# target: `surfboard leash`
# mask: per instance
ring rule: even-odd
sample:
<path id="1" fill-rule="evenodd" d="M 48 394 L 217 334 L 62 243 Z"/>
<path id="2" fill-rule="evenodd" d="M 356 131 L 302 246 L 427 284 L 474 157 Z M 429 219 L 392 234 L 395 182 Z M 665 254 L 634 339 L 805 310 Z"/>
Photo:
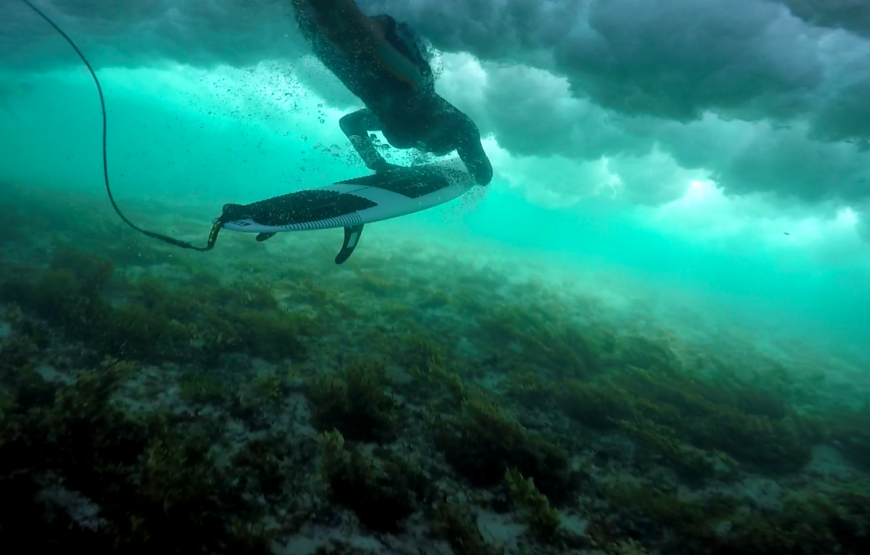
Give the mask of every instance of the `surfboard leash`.
<path id="1" fill-rule="evenodd" d="M 213 248 L 222 225 L 226 223 L 221 217 L 215 221 L 208 238 L 207 246 L 203 247 L 165 235 L 138 227 L 125 216 L 117 204 L 113 196 L 110 185 L 107 158 L 107 118 L 104 97 L 98 77 L 88 60 L 70 37 L 42 11 L 28 0 L 21 0 L 60 34 L 70 45 L 86 66 L 96 86 L 100 102 L 102 118 L 102 154 L 103 172 L 106 191 L 110 202 L 114 210 L 124 223 L 136 231 L 151 238 L 182 248 L 202 252 L 208 251 Z"/>

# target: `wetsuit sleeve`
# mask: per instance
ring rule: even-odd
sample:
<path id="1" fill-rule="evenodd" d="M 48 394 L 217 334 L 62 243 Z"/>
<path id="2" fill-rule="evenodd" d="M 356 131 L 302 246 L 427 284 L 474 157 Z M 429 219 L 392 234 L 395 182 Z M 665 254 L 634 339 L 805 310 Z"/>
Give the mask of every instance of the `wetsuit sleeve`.
<path id="1" fill-rule="evenodd" d="M 492 179 L 493 173 L 492 165 L 485 152 L 481 143 L 479 133 L 476 129 L 466 131 L 460 141 L 457 151 L 460 158 L 464 163 L 469 172 L 475 179 L 478 184 L 482 185 L 486 185 L 490 183 Z"/>
<path id="2" fill-rule="evenodd" d="M 369 169 L 377 171 L 387 163 L 375 147 L 369 135 L 369 131 L 375 131 L 380 129 L 380 125 L 376 117 L 369 109 L 363 109 L 342 117 L 339 123 L 341 128 L 362 160 Z"/>

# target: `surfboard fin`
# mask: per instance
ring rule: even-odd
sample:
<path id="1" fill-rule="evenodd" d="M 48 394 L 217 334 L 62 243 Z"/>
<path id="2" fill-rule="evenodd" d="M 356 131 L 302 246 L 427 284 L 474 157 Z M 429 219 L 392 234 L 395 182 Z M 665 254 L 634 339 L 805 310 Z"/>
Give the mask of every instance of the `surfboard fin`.
<path id="1" fill-rule="evenodd" d="M 277 234 L 275 233 L 277 232 L 265 232 L 263 233 L 259 233 L 256 237 L 257 242 L 262 242 L 267 240 Z"/>
<path id="2" fill-rule="evenodd" d="M 344 238 L 342 247 L 335 259 L 335 263 L 340 265 L 346 261 L 351 255 L 357 245 L 363 229 L 364 224 L 347 227 L 344 228 Z"/>

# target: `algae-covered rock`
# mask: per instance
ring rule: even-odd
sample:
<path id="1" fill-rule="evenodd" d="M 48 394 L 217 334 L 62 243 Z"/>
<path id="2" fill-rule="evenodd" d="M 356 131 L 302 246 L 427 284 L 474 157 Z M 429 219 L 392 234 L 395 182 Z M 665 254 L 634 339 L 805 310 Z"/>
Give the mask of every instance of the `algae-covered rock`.
<path id="1" fill-rule="evenodd" d="M 433 525 L 436 533 L 450 545 L 454 555 L 498 555 L 504 552 L 488 543 L 484 538 L 479 529 L 474 514 L 469 506 L 450 501 L 441 501 L 435 505 L 435 519 Z"/>
<path id="2" fill-rule="evenodd" d="M 395 399 L 387 393 L 386 388 L 389 383 L 383 363 L 356 361 L 336 375 L 319 374 L 310 379 L 306 391 L 314 427 L 321 431 L 339 430 L 348 439 L 356 441 L 382 441 L 392 439 L 396 429 L 399 406 Z"/>
<path id="3" fill-rule="evenodd" d="M 305 356 L 304 338 L 317 330 L 317 322 L 310 317 L 282 311 L 268 291 L 259 286 L 239 288 L 220 284 L 215 285 L 177 282 L 169 284 L 148 278 L 133 283 L 115 275 L 111 262 L 73 247 L 59 247 L 49 268 L 21 268 L 0 279 L 0 298 L 16 301 L 63 328 L 70 337 L 84 341 L 94 349 L 114 356 L 149 361 L 175 360 L 214 363 L 225 352 L 241 352 L 274 360 Z M 108 295 L 123 294 L 124 300 L 118 303 Z"/>
<path id="4" fill-rule="evenodd" d="M 724 453 L 742 464 L 772 473 L 796 472 L 810 462 L 814 431 L 801 417 L 783 409 L 780 403 L 759 393 L 746 393 L 747 388 L 733 386 L 724 392 L 702 377 L 673 371 L 657 374 L 631 367 L 608 378 L 592 382 L 569 380 L 554 388 L 556 399 L 566 415 L 585 425 L 602 430 L 620 427 L 643 444 L 656 450 L 671 462 L 695 475 L 712 473 L 719 460 L 730 466 L 730 461 L 714 454 L 707 464 L 699 450 Z M 749 414 L 741 409 L 747 405 L 755 408 Z M 657 429 L 668 433 L 649 433 Z M 628 423 L 647 422 L 644 426 Z M 685 445 L 678 448 L 674 442 L 680 442 Z"/>
<path id="5" fill-rule="evenodd" d="M 507 415 L 493 402 L 480 399 L 471 399 L 463 404 L 461 412 L 456 415 L 437 419 L 435 423 L 435 443 L 444 454 L 449 464 L 461 475 L 477 486 L 490 486 L 500 482 L 508 468 L 515 468 L 524 475 L 533 478 L 538 489 L 546 495 L 559 502 L 571 497 L 576 488 L 576 475 L 570 470 L 566 451 L 561 447 L 526 429 Z"/>
<path id="6" fill-rule="evenodd" d="M 354 511 L 362 524 L 377 531 L 397 531 L 402 521 L 414 511 L 416 503 L 423 493 L 420 489 L 421 481 L 418 469 L 397 457 L 384 453 L 371 455 L 364 453 L 356 447 L 347 445 L 339 431 L 320 434 L 321 455 L 320 472 L 327 486 L 331 500 Z"/>
<path id="7" fill-rule="evenodd" d="M 505 481 L 510 499 L 516 508 L 521 511 L 530 531 L 541 540 L 547 542 L 555 542 L 560 532 L 560 517 L 558 511 L 550 506 L 547 497 L 539 492 L 535 486 L 533 479 L 526 479 L 516 469 L 508 468 L 505 474 Z"/>

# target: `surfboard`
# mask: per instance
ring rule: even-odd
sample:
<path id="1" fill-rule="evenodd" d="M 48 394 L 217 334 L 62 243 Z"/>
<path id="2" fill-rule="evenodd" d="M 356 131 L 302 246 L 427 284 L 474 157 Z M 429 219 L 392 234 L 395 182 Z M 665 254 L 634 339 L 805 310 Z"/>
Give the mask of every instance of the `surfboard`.
<path id="1" fill-rule="evenodd" d="M 471 189 L 476 184 L 459 159 L 453 159 L 421 166 L 396 168 L 389 171 L 338 182 L 320 188 L 300 191 L 245 205 L 231 204 L 224 205 L 221 219 L 223 229 L 258 234 L 257 241 L 264 241 L 281 232 L 327 229 L 343 227 L 345 231 L 344 243 L 336 259 L 337 264 L 343 263 L 352 253 L 358 242 L 364 225 L 410 214 L 431 208 L 457 198 Z"/>

